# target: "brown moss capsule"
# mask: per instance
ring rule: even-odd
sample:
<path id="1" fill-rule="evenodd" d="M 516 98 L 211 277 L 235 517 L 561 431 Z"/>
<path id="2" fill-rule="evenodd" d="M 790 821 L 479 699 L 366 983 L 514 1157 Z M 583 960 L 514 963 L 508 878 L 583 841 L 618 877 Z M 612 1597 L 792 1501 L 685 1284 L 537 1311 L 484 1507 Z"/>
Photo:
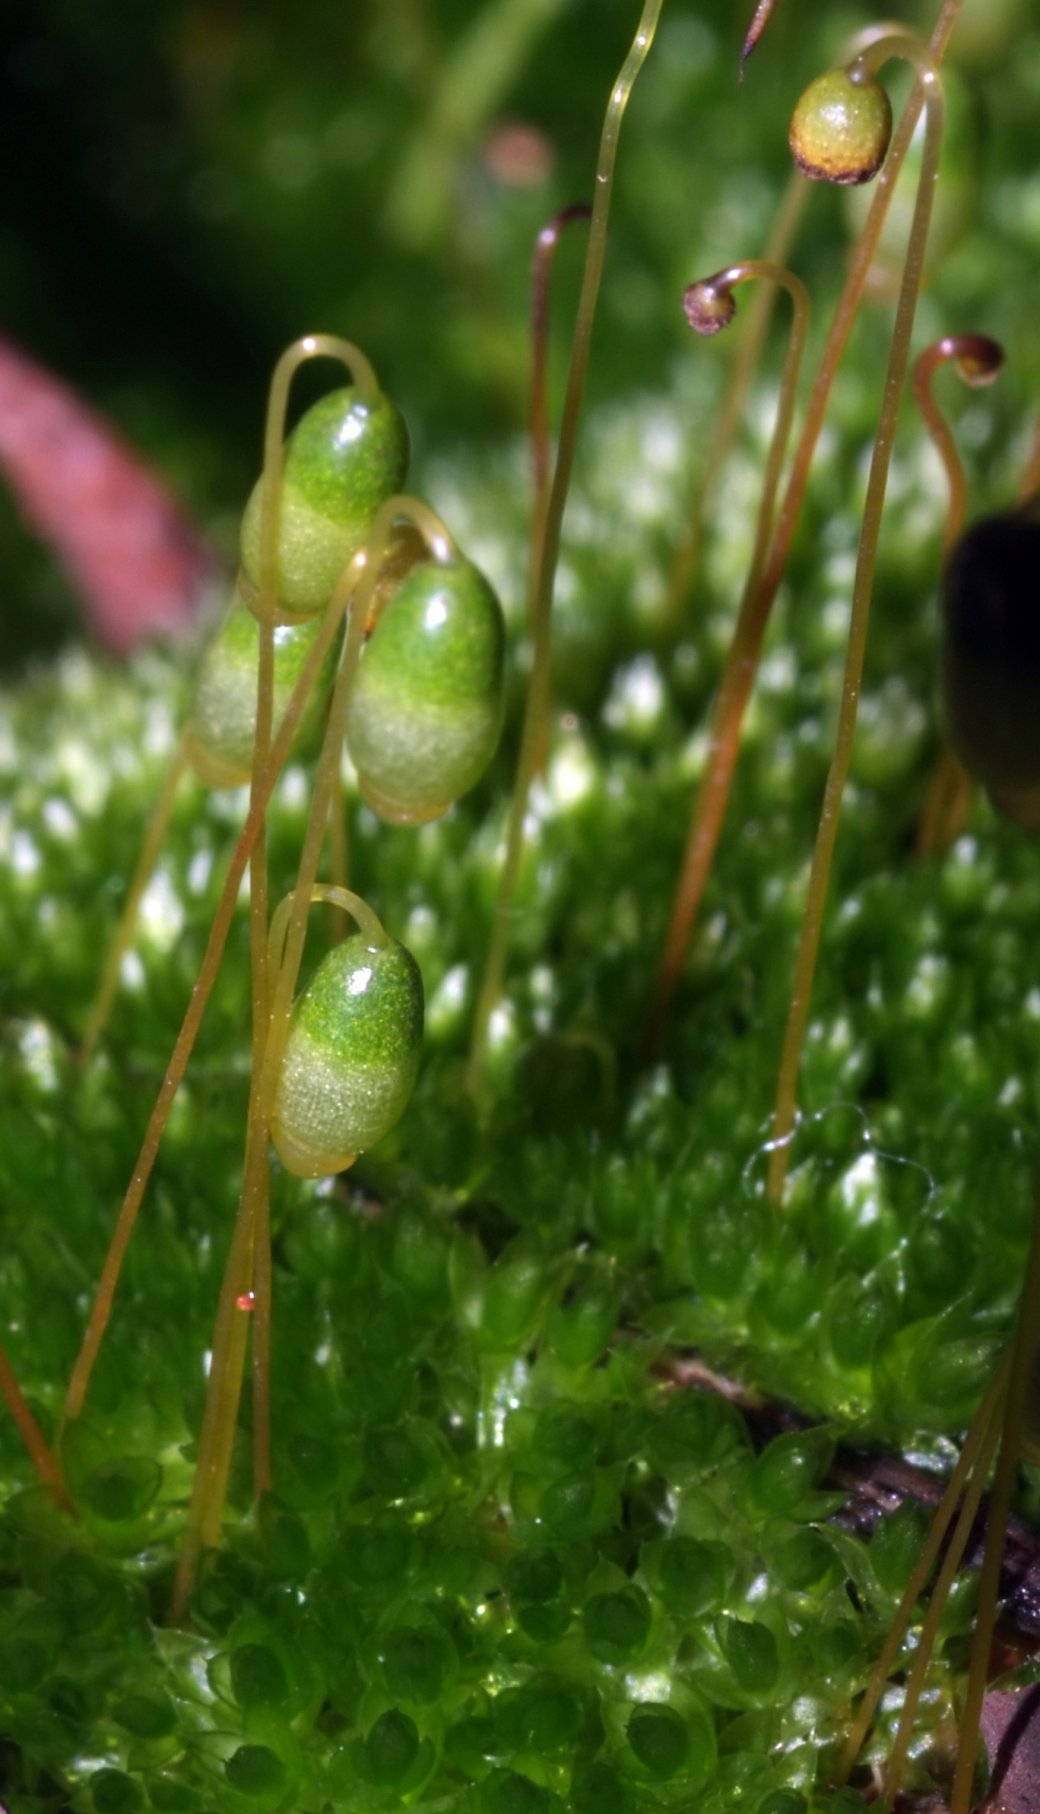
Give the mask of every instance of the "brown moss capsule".
<path id="1" fill-rule="evenodd" d="M 1019 508 L 976 522 L 955 544 L 943 577 L 941 688 L 948 735 L 957 755 L 986 790 L 994 806 L 1032 832 L 1040 832 L 1040 515 L 1040 498 L 1034 498 Z"/>
<path id="2" fill-rule="evenodd" d="M 837 68 L 825 72 L 807 86 L 796 105 L 789 131 L 789 143 L 796 162 L 807 177 L 843 185 L 864 184 L 876 174 L 887 152 L 892 126 L 892 111 L 886 90 L 876 79 L 865 72 Z"/>
<path id="3" fill-rule="evenodd" d="M 730 284 L 714 278 L 700 280 L 688 286 L 683 294 L 683 308 L 689 325 L 694 332 L 703 337 L 711 337 L 725 329 L 735 317 L 736 305 Z"/>

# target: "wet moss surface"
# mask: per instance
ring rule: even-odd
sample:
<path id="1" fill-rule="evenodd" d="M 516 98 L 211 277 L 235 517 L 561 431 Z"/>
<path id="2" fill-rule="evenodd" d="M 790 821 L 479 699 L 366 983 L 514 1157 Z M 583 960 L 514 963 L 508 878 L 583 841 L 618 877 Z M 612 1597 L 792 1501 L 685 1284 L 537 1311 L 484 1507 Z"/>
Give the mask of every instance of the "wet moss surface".
<path id="1" fill-rule="evenodd" d="M 339 1183 L 300 1184 L 275 1170 L 275 1492 L 253 1510 L 244 1430 L 225 1545 L 197 1588 L 190 1634 L 164 1624 L 200 1412 L 209 1326 L 238 1188 L 248 1071 L 248 970 L 243 912 L 160 1158 L 86 1411 L 64 1444 L 76 1526 L 49 1508 L 5 1422 L 3 1722 L 21 1751 L 21 1804 L 104 1808 L 387 1807 L 664 1807 L 695 1794 L 719 1809 L 813 1796 L 909 1565 L 920 1524 L 861 1543 L 825 1521 L 838 1498 L 822 1486 L 835 1436 L 943 1451 L 972 1410 L 1008 1328 L 1027 1231 L 1040 1014 L 1031 1009 L 1040 876 L 1034 851 L 982 805 L 944 859 L 914 861 L 911 832 L 936 742 L 930 700 L 935 631 L 928 599 L 897 615 L 869 688 L 812 1025 L 788 1206 L 778 1218 L 762 1190 L 770 1094 L 842 631 L 828 598 L 840 549 L 800 603 L 811 647 L 793 659 L 790 601 L 772 640 L 742 762 L 737 807 L 660 1062 L 644 1067 L 639 1043 L 717 657 L 721 609 L 670 650 L 648 648 L 631 586 L 660 527 L 652 520 L 618 546 L 617 617 L 633 648 L 580 703 L 559 669 L 560 728 L 537 791 L 507 999 L 495 1021 L 487 1098 L 478 1112 L 461 1089 L 468 1013 L 496 875 L 510 748 L 476 794 L 418 833 L 384 827 L 351 795 L 355 882 L 420 962 L 430 1008 L 419 1089 L 396 1131 Z M 5 1340 L 28 1395 L 52 1430 L 107 1233 L 196 967 L 244 795 L 184 791 L 107 1035 L 85 1071 L 74 1054 L 104 945 L 186 693 L 182 658 L 153 652 L 122 672 L 73 654 L 7 698 L 2 949 L 9 984 L 2 1093 Z M 736 1408 L 667 1381 L 668 1356 L 689 1347 L 819 1421 L 757 1452 Z M 683 473 L 667 407 L 643 401 L 590 427 L 589 511 L 605 568 L 611 497 L 596 494 L 596 451 L 622 441 L 661 469 L 662 520 Z M 523 525 L 485 532 L 513 472 L 506 455 L 498 472 L 452 470 L 454 521 L 518 610 Z M 309 786 L 302 762 L 287 772 L 270 821 L 275 892 L 290 881 Z M 916 574 L 928 560 L 906 541 L 920 455 L 900 470 L 891 543 Z M 971 1617 L 967 1583 L 946 1637 L 948 1673 Z M 566 643 L 580 547 L 565 565 L 561 648 Z M 305 972 L 328 935 L 315 923 Z"/>

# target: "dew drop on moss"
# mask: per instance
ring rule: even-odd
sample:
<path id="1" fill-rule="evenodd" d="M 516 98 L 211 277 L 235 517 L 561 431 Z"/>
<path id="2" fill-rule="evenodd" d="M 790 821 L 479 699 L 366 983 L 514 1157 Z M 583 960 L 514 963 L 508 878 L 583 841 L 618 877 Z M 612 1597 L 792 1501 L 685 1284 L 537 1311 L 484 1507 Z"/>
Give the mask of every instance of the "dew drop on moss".
<path id="1" fill-rule="evenodd" d="M 550 1483 L 541 1496 L 539 1503 L 539 1518 L 547 1533 L 565 1541 L 581 1535 L 593 1512 L 596 1495 L 596 1482 L 595 1469 L 586 1469 Z"/>
<path id="2" fill-rule="evenodd" d="M 370 1731 L 365 1742 L 368 1764 L 374 1781 L 381 1786 L 390 1787 L 399 1782 L 411 1768 L 418 1754 L 420 1742 L 418 1730 L 414 1722 L 400 1710 L 391 1708 L 381 1715 Z"/>
<path id="3" fill-rule="evenodd" d="M 266 1798 L 280 1795 L 285 1785 L 287 1775 L 286 1766 L 273 1750 L 263 1744 L 247 1744 L 237 1748 L 226 1761 L 224 1767 L 228 1782 L 240 1793 L 249 1797 Z"/>
<path id="4" fill-rule="evenodd" d="M 260 1506 L 259 1522 L 267 1563 L 273 1577 L 283 1580 L 299 1580 L 306 1573 L 311 1561 L 311 1545 L 306 1526 L 300 1517 L 278 1505 L 269 1495 L 265 1495 Z"/>
<path id="5" fill-rule="evenodd" d="M 290 1686 L 284 1665 L 277 1653 L 268 1646 L 256 1643 L 245 1643 L 233 1652 L 230 1661 L 230 1684 L 235 1700 L 244 1708 L 281 1705 L 288 1697 Z"/>
<path id="6" fill-rule="evenodd" d="M 504 1769 L 493 1770 L 482 1786 L 480 1797 L 481 1814 L 550 1814 L 556 1804 L 550 1792 L 523 1775 Z"/>
<path id="7" fill-rule="evenodd" d="M 120 1586 L 116 1579 L 87 1556 L 69 1555 L 60 1560 L 52 1576 L 50 1597 L 59 1608 L 69 1632 L 81 1635 L 97 1630 L 121 1608 L 123 1598 Z"/>
<path id="8" fill-rule="evenodd" d="M 144 1806 L 144 1795 L 139 1783 L 131 1776 L 119 1769 L 106 1768 L 94 1773 L 90 1780 L 93 1804 L 98 1814 L 135 1814 Z"/>
<path id="9" fill-rule="evenodd" d="M 689 1739 L 685 1723 L 679 1713 L 666 1704 L 645 1703 L 636 1708 L 628 1722 L 627 1735 L 634 1754 L 647 1773 L 661 1781 L 676 1777 L 686 1764 L 689 1754 Z"/>
<path id="10" fill-rule="evenodd" d="M 556 1749 L 573 1739 L 581 1722 L 581 1704 L 560 1680 L 550 1675 L 538 1675 L 519 1689 L 505 1691 L 496 1698 L 496 1722 L 508 1749 L 542 1753 Z"/>
<path id="11" fill-rule="evenodd" d="M 734 1571 L 734 1557 L 728 1546 L 719 1541 L 677 1537 L 661 1543 L 657 1548 L 656 1563 L 662 1595 L 668 1611 L 682 1618 L 691 1618 L 721 1604 L 727 1593 Z"/>
<path id="12" fill-rule="evenodd" d="M 561 1601 L 545 1603 L 519 1603 L 516 1608 L 517 1624 L 526 1636 L 539 1645 L 553 1643 L 563 1636 L 572 1622 L 571 1608 Z"/>
<path id="13" fill-rule="evenodd" d="M 680 1482 L 723 1462 L 742 1442 L 743 1432 L 739 1414 L 722 1400 L 694 1390 L 684 1390 L 675 1393 L 647 1438 L 651 1459 L 667 1480 Z"/>
<path id="14" fill-rule="evenodd" d="M 47 1650 L 40 1644 L 29 1638 L 14 1637 L 0 1641 L 0 1683 L 12 1694 L 26 1694 L 37 1688 L 47 1675 L 51 1660 Z"/>
<path id="15" fill-rule="evenodd" d="M 417 1627 L 403 1627 L 393 1632 L 384 1640 L 381 1658 L 384 1676 L 389 1692 L 396 1697 L 420 1704 L 431 1704 L 439 1698 L 451 1661 L 448 1640 L 434 1629 L 421 1629 Z"/>
<path id="16" fill-rule="evenodd" d="M 167 1695 L 135 1693 L 126 1696 L 114 1705 L 112 1716 L 116 1723 L 134 1736 L 144 1739 L 158 1739 L 174 1731 L 177 1721 L 176 1709 Z"/>
<path id="17" fill-rule="evenodd" d="M 780 1585 L 801 1592 L 826 1584 L 835 1578 L 838 1568 L 838 1561 L 833 1547 L 819 1531 L 812 1527 L 806 1527 L 787 1539 L 773 1551 L 770 1560 L 771 1571 Z"/>
<path id="18" fill-rule="evenodd" d="M 542 1551 L 528 1555 L 520 1554 L 510 1558 L 504 1570 L 504 1584 L 511 1595 L 530 1602 L 542 1603 L 557 1598 L 563 1588 L 563 1572 L 558 1558 L 553 1551 Z"/>
<path id="19" fill-rule="evenodd" d="M 832 1619 L 820 1624 L 813 1634 L 813 1652 L 821 1674 L 831 1687 L 846 1686 L 849 1692 L 863 1664 L 863 1640 L 858 1626 L 850 1619 Z"/>
<path id="20" fill-rule="evenodd" d="M 651 1617 L 650 1603 L 646 1595 L 637 1587 L 619 1591 L 596 1594 L 587 1603 L 583 1616 L 583 1629 L 588 1649 L 601 1661 L 614 1664 L 625 1663 L 643 1647 L 649 1634 Z"/>
<path id="21" fill-rule="evenodd" d="M 382 1595 L 388 1583 L 402 1583 L 409 1573 L 412 1560 L 413 1542 L 410 1532 L 403 1526 L 388 1520 L 365 1528 L 348 1530 L 342 1554 L 342 1567 L 347 1578 L 358 1586 Z"/>
<path id="22" fill-rule="evenodd" d="M 799 1509 L 809 1511 L 808 1497 L 829 1464 L 834 1444 L 825 1429 L 784 1434 L 774 1439 L 754 1462 L 747 1483 L 748 1504 L 754 1511 L 774 1515 L 796 1515 Z"/>
<path id="23" fill-rule="evenodd" d="M 927 1522 L 924 1514 L 918 1507 L 908 1502 L 878 1522 L 873 1533 L 869 1550 L 869 1559 L 878 1583 L 884 1592 L 894 1595 L 902 1593 L 918 1560 L 927 1529 Z"/>
<path id="24" fill-rule="evenodd" d="M 105 1461 L 88 1476 L 82 1490 L 83 1508 L 101 1521 L 110 1523 L 126 1522 L 140 1517 L 154 1501 L 161 1487 L 162 1471 L 158 1463 L 146 1457 L 122 1456 Z"/>
<path id="25" fill-rule="evenodd" d="M 193 1789 L 173 1776 L 151 1776 L 148 1786 L 148 1797 L 151 1804 L 160 1814 L 193 1814 L 198 1805 L 198 1797 Z"/>
<path id="26" fill-rule="evenodd" d="M 514 1348 L 532 1323 L 546 1283 L 546 1262 L 544 1256 L 519 1244 L 502 1255 L 492 1268 L 486 1286 L 480 1327 L 483 1340 L 493 1348 Z"/>
<path id="27" fill-rule="evenodd" d="M 495 1721 L 483 1715 L 471 1715 L 452 1724 L 445 1739 L 445 1751 L 450 1760 L 468 1776 L 483 1776 L 487 1760 L 499 1754 L 500 1740 Z"/>
<path id="28" fill-rule="evenodd" d="M 546 1327 L 547 1339 L 551 1351 L 566 1367 L 579 1368 L 590 1366 L 599 1357 L 617 1326 L 620 1303 L 611 1273 L 605 1269 L 579 1274 L 577 1285 L 551 1306 Z"/>
<path id="29" fill-rule="evenodd" d="M 532 1442 L 533 1466 L 546 1474 L 568 1473 L 594 1459 L 599 1444 L 599 1434 L 595 1421 L 576 1407 L 561 1404 L 539 1415 Z"/>
<path id="30" fill-rule="evenodd" d="M 776 1684 L 780 1669 L 780 1658 L 776 1640 L 771 1630 L 759 1620 L 746 1620 L 728 1615 L 719 1621 L 716 1629 L 720 1647 L 736 1681 L 743 1690 L 754 1695 L 767 1694 Z"/>
<path id="31" fill-rule="evenodd" d="M 46 1691 L 48 1704 L 53 1712 L 69 1727 L 77 1730 L 84 1728 L 94 1709 L 94 1703 L 86 1687 L 69 1676 L 57 1675 L 51 1679 Z"/>
<path id="32" fill-rule="evenodd" d="M 581 1774 L 576 1777 L 571 1793 L 571 1802 L 576 1814 L 631 1814 L 635 1804 L 631 1789 L 611 1767 L 601 1762 L 594 1762 Z"/>
<path id="33" fill-rule="evenodd" d="M 328 1497 L 338 1487 L 340 1476 L 340 1463 L 335 1448 L 321 1438 L 303 1433 L 298 1433 L 291 1438 L 287 1448 L 287 1458 L 295 1504 L 303 1509 Z"/>

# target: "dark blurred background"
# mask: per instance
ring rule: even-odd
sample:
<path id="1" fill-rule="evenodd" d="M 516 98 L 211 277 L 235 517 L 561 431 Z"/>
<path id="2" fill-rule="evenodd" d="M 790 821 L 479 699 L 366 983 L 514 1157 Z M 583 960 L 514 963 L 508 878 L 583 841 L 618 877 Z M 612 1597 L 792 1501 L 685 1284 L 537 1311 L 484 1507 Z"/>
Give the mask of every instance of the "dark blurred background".
<path id="1" fill-rule="evenodd" d="M 357 339 L 406 410 L 419 451 L 511 432 L 523 422 L 528 356 L 528 273 L 535 232 L 562 204 L 589 196 L 605 96 L 633 33 L 638 0 L 244 0 L 7 0 L 0 16 L 0 334 L 77 390 L 161 470 L 230 560 L 238 510 L 257 468 L 266 381 L 276 353 L 299 333 L 320 328 Z M 610 251 L 591 377 L 592 399 L 663 384 L 687 334 L 678 304 L 684 284 L 707 267 L 759 252 L 788 171 L 784 124 L 801 86 L 871 14 L 863 5 L 783 0 L 740 90 L 735 76 L 752 0 L 667 0 L 658 42 L 632 102 L 623 139 Z M 961 56 L 975 83 L 967 158 L 1026 156 L 1040 116 L 1040 69 L 1034 32 L 1017 42 L 1013 92 L 1001 65 L 1029 13 L 1017 0 L 970 0 Z M 72 620 L 70 589 L 50 557 L 26 538 L 13 505 L 0 499 L 0 555 L 6 571 L 0 654 L 13 658 L 61 639 Z M 834 281 L 834 237 L 843 237 L 842 197 L 823 197 L 799 259 L 804 275 Z M 572 309 L 584 238 L 579 230 L 559 255 L 557 324 Z M 938 0 L 899 0 L 889 12 L 928 25 Z M 1040 224 L 1025 228 L 1023 257 L 1034 252 Z M 562 372 L 567 338 L 557 331 L 556 376 Z M 1006 111 L 995 132 L 992 95 Z"/>

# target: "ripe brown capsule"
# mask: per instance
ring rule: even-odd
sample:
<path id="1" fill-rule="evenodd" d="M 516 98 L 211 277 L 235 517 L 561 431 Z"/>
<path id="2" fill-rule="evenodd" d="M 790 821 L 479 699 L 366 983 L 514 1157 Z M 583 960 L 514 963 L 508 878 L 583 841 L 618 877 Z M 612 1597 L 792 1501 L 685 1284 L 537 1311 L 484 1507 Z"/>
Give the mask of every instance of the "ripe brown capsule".
<path id="1" fill-rule="evenodd" d="M 789 131 L 789 142 L 795 161 L 808 178 L 846 185 L 864 184 L 875 175 L 886 155 L 892 128 L 892 111 L 887 92 L 879 81 L 867 72 L 837 68 L 825 72 L 806 87 L 796 106 Z"/>
<path id="2" fill-rule="evenodd" d="M 688 322 L 693 331 L 702 337 L 711 337 L 728 327 L 736 315 L 736 304 L 730 284 L 714 278 L 700 280 L 688 286 L 683 295 L 683 308 Z"/>

